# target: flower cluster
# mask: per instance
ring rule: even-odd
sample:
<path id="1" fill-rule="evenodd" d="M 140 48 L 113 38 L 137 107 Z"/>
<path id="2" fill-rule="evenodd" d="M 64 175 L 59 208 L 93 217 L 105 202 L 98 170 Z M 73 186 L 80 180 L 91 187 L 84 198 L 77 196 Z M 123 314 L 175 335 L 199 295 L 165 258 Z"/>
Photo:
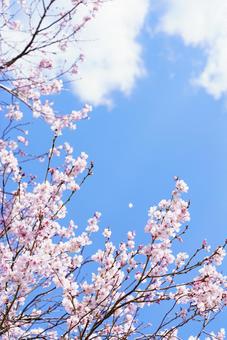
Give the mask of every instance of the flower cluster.
<path id="1" fill-rule="evenodd" d="M 75 129 L 77 121 L 87 118 L 87 114 L 91 111 L 91 107 L 86 105 L 80 110 L 63 115 L 56 114 L 52 103 L 44 97 L 52 95 L 60 94 L 63 88 L 63 76 L 69 76 L 71 73 L 70 80 L 78 71 L 78 65 L 84 58 L 81 52 L 76 55 L 75 51 L 78 50 L 75 45 L 78 36 L 88 21 L 93 18 L 101 5 L 103 1 L 99 0 L 90 2 L 78 0 L 65 3 L 65 5 L 58 5 L 56 1 L 45 0 L 44 2 L 39 4 L 28 1 L 24 1 L 12 3 L 6 1 L 2 3 L 2 11 L 0 15 L 1 39 L 1 46 L 0 69 L 6 76 L 2 78 L 0 89 L 14 96 L 18 100 L 5 108 L 5 116 L 12 120 L 20 120 L 23 116 L 22 112 L 24 107 L 29 108 L 32 112 L 34 117 L 41 117 L 49 124 L 56 134 L 61 134 L 62 129 L 66 127 Z M 75 58 L 68 60 L 66 53 L 75 54 Z M 59 61 L 61 55 L 65 56 Z M 32 63 L 29 61 L 32 57 Z"/>
<path id="2" fill-rule="evenodd" d="M 164 301 L 175 301 L 179 304 L 187 304 L 191 307 L 177 312 L 179 320 L 189 320 L 194 312 L 197 317 L 205 318 L 209 313 L 219 311 L 227 302 L 225 290 L 226 281 L 223 275 L 218 273 L 214 265 L 221 263 L 225 255 L 224 248 L 220 246 L 209 256 L 192 264 L 188 254 L 181 252 L 174 256 L 172 246 L 182 231 L 182 225 L 189 220 L 188 203 L 181 198 L 185 185 L 177 180 L 171 199 L 162 201 L 156 206 L 149 209 L 149 218 L 144 230 L 150 234 L 150 240 L 143 245 L 136 245 L 135 232 L 129 231 L 125 242 L 116 247 L 111 240 L 111 231 L 108 227 L 103 230 L 104 247 L 88 254 L 88 247 L 92 245 L 91 235 L 98 232 L 101 214 L 97 211 L 88 221 L 85 231 L 78 233 L 76 225 L 72 219 L 66 228 L 59 222 L 67 217 L 67 204 L 80 187 L 76 180 L 85 172 L 91 175 L 91 170 L 87 166 L 87 156 L 84 152 L 77 158 L 73 158 L 73 148 L 67 143 L 58 146 L 54 144 L 47 155 L 48 163 L 45 180 L 41 182 L 34 181 L 29 184 L 16 156 L 18 147 L 17 142 L 1 140 L 1 178 L 12 177 L 15 188 L 9 193 L 7 184 L 1 189 L 2 215 L 0 223 L 0 302 L 1 328 L 0 332 L 2 339 L 37 337 L 44 336 L 50 339 L 58 339 L 60 335 L 66 338 L 84 339 L 110 337 L 114 339 L 124 338 L 139 331 L 137 315 L 141 308 L 158 304 Z M 177 330 L 166 329 L 163 320 L 158 329 L 152 329 L 152 337 L 163 337 L 167 339 L 173 339 Z M 176 282 L 177 277 L 202 266 L 198 276 L 192 281 Z M 64 157 L 62 168 L 50 166 L 53 157 Z M 47 323 L 47 327 L 38 327 L 37 318 Z M 49 331 L 50 324 L 55 325 L 53 330 Z M 49 301 L 47 305 L 42 305 L 45 300 Z M 60 319 L 62 327 L 57 326 Z M 56 321 L 56 313 L 60 315 Z"/>

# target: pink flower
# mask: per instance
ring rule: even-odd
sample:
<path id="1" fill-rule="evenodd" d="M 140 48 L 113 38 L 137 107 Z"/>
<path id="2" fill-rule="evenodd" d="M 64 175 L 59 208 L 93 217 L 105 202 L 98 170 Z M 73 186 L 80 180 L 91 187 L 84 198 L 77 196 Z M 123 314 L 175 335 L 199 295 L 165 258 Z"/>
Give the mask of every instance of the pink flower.
<path id="1" fill-rule="evenodd" d="M 53 62 L 49 59 L 42 59 L 39 64 L 39 68 L 42 69 L 42 68 L 45 69 L 51 69 L 53 66 Z"/>

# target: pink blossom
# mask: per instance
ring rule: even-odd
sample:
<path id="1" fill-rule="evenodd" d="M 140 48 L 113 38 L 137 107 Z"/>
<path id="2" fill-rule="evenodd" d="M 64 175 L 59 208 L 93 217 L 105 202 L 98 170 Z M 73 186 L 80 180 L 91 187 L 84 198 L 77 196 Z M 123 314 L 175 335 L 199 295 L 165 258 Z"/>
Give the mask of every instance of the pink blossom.
<path id="1" fill-rule="evenodd" d="M 39 64 L 39 68 L 49 69 L 53 67 L 53 64 L 51 60 L 47 59 L 42 59 Z"/>
<path id="2" fill-rule="evenodd" d="M 107 228 L 105 228 L 103 232 L 103 236 L 107 238 L 110 238 L 111 234 L 111 230 Z"/>

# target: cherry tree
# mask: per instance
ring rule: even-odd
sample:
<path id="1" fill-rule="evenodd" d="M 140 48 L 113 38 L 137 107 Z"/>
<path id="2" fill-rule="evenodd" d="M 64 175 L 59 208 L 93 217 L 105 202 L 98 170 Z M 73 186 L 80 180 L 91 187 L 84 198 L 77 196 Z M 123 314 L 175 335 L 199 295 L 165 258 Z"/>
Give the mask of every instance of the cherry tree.
<path id="1" fill-rule="evenodd" d="M 185 252 L 174 252 L 175 244 L 183 241 L 190 220 L 189 203 L 183 197 L 188 190 L 187 184 L 177 177 L 169 199 L 164 199 L 149 209 L 147 223 L 144 230 L 147 235 L 144 244 L 137 244 L 135 232 L 129 231 L 125 239 L 118 245 L 113 245 L 110 228 L 99 228 L 100 213 L 96 212 L 88 221 L 85 230 L 75 224 L 76 216 L 67 219 L 67 207 L 93 172 L 95 166 L 84 152 L 75 156 L 73 148 L 67 141 L 60 143 L 59 138 L 65 128 L 75 129 L 78 121 L 87 119 L 92 107 L 88 105 L 71 112 L 61 112 L 60 108 L 52 102 L 55 95 L 60 95 L 67 82 L 77 77 L 78 68 L 84 57 L 77 44 L 80 34 L 87 22 L 93 18 L 104 1 L 72 0 L 22 0 L 18 1 L 2 0 L 0 11 L 0 79 L 1 100 L 0 181 L 0 339 L 181 339 L 182 328 L 196 323 L 196 334 L 190 336 L 190 340 L 202 338 L 223 340 L 225 335 L 224 328 L 215 333 L 207 330 L 210 323 L 227 304 L 226 277 L 217 268 L 224 260 L 226 241 L 212 250 L 204 240 L 191 256 Z M 28 151 L 29 137 L 29 127 L 26 120 L 28 113 L 32 119 L 42 119 L 50 128 L 53 136 L 48 150 L 44 154 L 36 155 Z M 163 310 L 160 320 L 145 322 L 141 316 L 143 308 L 150 311 Z M 95 250 L 92 234 L 100 232 L 103 247 Z M 31 174 L 30 167 L 31 161 L 36 161 L 39 172 Z M 71 58 L 66 58 L 70 52 Z"/>

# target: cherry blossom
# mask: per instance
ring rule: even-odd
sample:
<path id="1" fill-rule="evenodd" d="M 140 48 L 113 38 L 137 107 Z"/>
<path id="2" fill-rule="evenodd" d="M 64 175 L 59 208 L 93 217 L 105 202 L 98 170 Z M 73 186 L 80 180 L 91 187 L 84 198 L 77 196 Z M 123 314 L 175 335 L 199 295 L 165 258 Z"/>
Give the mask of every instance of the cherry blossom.
<path id="1" fill-rule="evenodd" d="M 92 108 L 86 104 L 69 112 L 63 112 L 53 99 L 65 89 L 65 74 L 76 74 L 80 63 L 86 58 L 81 51 L 76 51 L 73 65 L 67 65 L 67 60 L 59 67 L 55 57 L 59 53 L 63 53 L 75 42 L 78 33 L 102 6 L 102 1 L 72 0 L 59 7 L 56 0 L 8 2 L 2 1 L 0 14 L 1 44 L 0 70 L 1 74 L 0 90 L 5 98 L 0 108 L 5 126 L 1 129 L 0 144 L 0 338 L 4 340 L 35 339 L 131 339 L 181 339 L 181 328 L 187 324 L 200 324 L 200 330 L 190 336 L 190 340 L 202 338 L 223 340 L 225 335 L 224 329 L 214 332 L 206 327 L 227 304 L 226 277 L 217 267 L 222 265 L 226 254 L 226 242 L 211 250 L 205 240 L 192 254 L 187 253 L 182 244 L 190 220 L 189 203 L 185 198 L 189 186 L 176 176 L 174 187 L 168 199 L 164 199 L 150 208 L 144 229 L 143 244 L 139 243 L 135 232 L 131 229 L 125 236 L 120 234 L 122 241 L 118 244 L 114 243 L 115 231 L 101 224 L 101 213 L 94 211 L 84 225 L 77 225 L 79 211 L 69 215 L 69 207 L 93 174 L 94 164 L 85 152 L 75 152 L 72 145 L 64 140 L 64 128 L 75 129 L 80 121 L 87 119 Z M 30 136 L 26 118 L 30 113 L 30 120 L 40 119 L 49 126 L 52 138 L 45 152 L 34 156 L 29 149 Z M 149 323 L 144 323 L 141 311 L 161 308 L 164 303 L 167 309 L 159 320 Z M 9 43 L 12 38 L 15 43 L 15 48 Z M 95 234 L 102 236 L 97 243 Z M 37 166 L 29 166 L 33 160 Z"/>

